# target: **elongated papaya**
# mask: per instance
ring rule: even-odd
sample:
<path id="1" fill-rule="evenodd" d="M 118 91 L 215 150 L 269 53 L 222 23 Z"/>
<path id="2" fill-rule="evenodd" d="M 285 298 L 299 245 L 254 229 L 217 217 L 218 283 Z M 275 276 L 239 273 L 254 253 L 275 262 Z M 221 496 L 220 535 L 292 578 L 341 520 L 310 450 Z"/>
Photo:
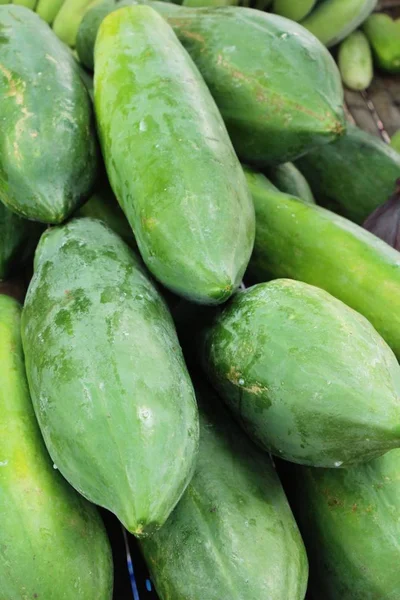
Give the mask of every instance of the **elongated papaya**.
<path id="1" fill-rule="evenodd" d="M 300 21 L 306 17 L 311 11 L 315 5 L 317 0 L 274 0 L 272 8 L 273 12 L 277 14 L 292 20 L 296 21 Z"/>
<path id="2" fill-rule="evenodd" d="M 246 599 L 303 600 L 307 584 L 308 566 L 303 544 L 280 482 L 268 456 L 255 447 L 234 422 L 214 394 L 205 388 L 201 391 L 204 399 L 200 399 L 200 451 L 195 473 L 182 499 L 162 529 L 140 543 L 158 593 L 161 600 L 199 600 Z"/>
<path id="3" fill-rule="evenodd" d="M 400 367 L 393 352 L 365 318 L 323 290 L 295 280 L 280 279 L 256 285 L 236 294 L 228 305 L 205 330 L 202 337 L 202 356 L 203 364 L 215 386 L 250 436 L 265 449 L 287 460 L 316 467 L 346 467 L 372 459 L 400 445 Z"/>
<path id="4" fill-rule="evenodd" d="M 0 18 L 2 29 L 2 48 L 0 72 L 0 118 L 3 123 L 0 135 L 0 199 L 9 209 L 26 218 L 47 223 L 59 223 L 66 219 L 88 196 L 94 183 L 97 169 L 97 155 L 91 105 L 87 91 L 80 77 L 78 67 L 69 52 L 40 17 L 22 6 L 8 5 L 0 7 Z"/>
<path id="5" fill-rule="evenodd" d="M 80 24 L 85 13 L 92 0 L 64 0 L 64 1 L 53 22 L 53 29 L 55 33 L 63 42 L 71 47 L 75 47 L 76 37 Z"/>
<path id="6" fill-rule="evenodd" d="M 122 240 L 100 221 L 80 217 L 44 233 L 35 254 L 35 272 L 26 297 L 22 320 L 22 333 L 28 378 L 32 399 L 45 442 L 54 462 L 69 482 L 89 500 L 114 512 L 129 531 L 139 536 L 147 534 L 163 524 L 179 499 L 192 475 L 198 442 L 198 420 L 195 398 L 171 318 L 164 302 L 132 251 Z"/>
<path id="7" fill-rule="evenodd" d="M 391 73 L 400 73 L 400 19 L 395 20 L 386 14 L 382 13 L 371 15 L 365 22 L 363 28 L 372 46 L 376 62 L 379 67 Z"/>
<path id="8" fill-rule="evenodd" d="M 322 43 L 328 47 L 334 46 L 343 40 L 360 26 L 374 10 L 377 4 L 377 0 L 325 0 L 322 2 L 318 3 L 314 9 L 301 23 L 301 24 L 317 37 Z"/>
<path id="9" fill-rule="evenodd" d="M 77 212 L 75 216 L 80 217 L 90 217 L 102 221 L 107 225 L 129 245 L 134 248 L 137 248 L 135 239 L 132 230 L 113 193 L 110 187 L 106 177 L 103 177 L 99 182 L 94 192 L 90 198 Z"/>
<path id="10" fill-rule="evenodd" d="M 95 508 L 75 492 L 53 466 L 42 439 L 30 399 L 25 373 L 20 331 L 20 305 L 16 300 L 0 294 L 0 512 L 1 516 L 0 531 L 0 578 L 1 584 L 0 597 L 5 600 L 42 598 L 46 600 L 76 600 L 77 596 L 83 600 L 111 600 L 113 583 L 111 553 L 104 527 Z"/>
<path id="11" fill-rule="evenodd" d="M 26 255 L 33 252 L 32 244 L 40 235 L 37 224 L 33 223 L 21 218 L 9 210 L 0 202 L 0 281 L 4 279 L 9 274 L 12 267 L 17 263 Z"/>
<path id="12" fill-rule="evenodd" d="M 312 204 L 315 204 L 315 200 L 308 182 L 296 166 L 292 163 L 284 163 L 284 164 L 269 168 L 266 172 L 270 181 L 281 191 L 301 199 Z"/>
<path id="13" fill-rule="evenodd" d="M 276 15 L 242 7 L 192 8 L 176 6 L 167 3 L 148 1 L 170 24 L 201 72 L 223 116 L 237 153 L 244 161 L 262 164 L 279 164 L 299 156 L 309 149 L 332 141 L 344 132 L 343 92 L 338 69 L 329 52 L 299 25 Z M 89 10 L 82 22 L 82 35 L 78 35 L 77 47 L 80 58 L 88 66 L 93 65 L 92 50 L 102 13 L 114 10 L 108 0 L 105 6 Z M 133 2 L 124 0 L 118 6 Z"/>
<path id="14" fill-rule="evenodd" d="M 367 89 L 371 83 L 373 76 L 373 64 L 371 48 L 365 34 L 361 31 L 355 31 L 341 43 L 338 54 L 338 63 L 343 82 L 348 88 L 357 91 Z"/>
<path id="15" fill-rule="evenodd" d="M 380 205 L 384 203 L 394 192 L 396 181 L 400 176 L 400 155 L 392 148 L 376 137 L 355 126 L 349 124 L 346 134 L 333 144 L 327 145 L 317 151 L 312 151 L 300 159 L 296 164 L 306 178 L 318 203 L 360 224 Z"/>
<path id="16" fill-rule="evenodd" d="M 63 4 L 65 0 L 38 0 L 38 2 L 35 11 L 41 18 L 51 25 L 56 17 Z"/>
<path id="17" fill-rule="evenodd" d="M 251 173 L 247 178 L 255 206 L 257 227 L 255 246 L 249 269 L 255 281 L 265 281 L 270 278 L 283 277 L 297 279 L 324 289 L 366 317 L 383 337 L 400 360 L 400 268 L 399 253 L 374 235 L 345 219 L 323 208 L 306 204 L 293 197 L 273 190 L 264 176 Z"/>
<path id="18" fill-rule="evenodd" d="M 95 56 L 96 66 L 94 79 L 95 105 L 100 139 L 111 186 L 134 232 L 143 259 L 154 276 L 173 292 L 200 303 L 213 304 L 226 300 L 240 283 L 252 251 L 254 240 L 254 209 L 244 176 L 217 108 L 197 69 L 169 26 L 158 13 L 148 6 L 129 6 L 114 12 L 103 21 L 97 37 Z M 125 91 L 120 95 L 121 85 Z"/>
<path id="19" fill-rule="evenodd" d="M 35 10 L 37 0 L 12 0 L 12 4 L 20 5 L 25 7 L 31 10 Z"/>
<path id="20" fill-rule="evenodd" d="M 305 540 L 310 560 L 310 587 L 314 598 L 330 600 L 395 600 L 400 595 L 400 574 L 398 566 L 400 559 L 400 528 L 398 515 L 400 511 L 400 450 L 393 450 L 384 456 L 353 469 L 337 471 L 296 467 L 296 516 Z"/>
<path id="21" fill-rule="evenodd" d="M 391 147 L 395 149 L 399 154 L 400 152 L 400 130 L 399 130 L 392 136 L 391 143 Z"/>

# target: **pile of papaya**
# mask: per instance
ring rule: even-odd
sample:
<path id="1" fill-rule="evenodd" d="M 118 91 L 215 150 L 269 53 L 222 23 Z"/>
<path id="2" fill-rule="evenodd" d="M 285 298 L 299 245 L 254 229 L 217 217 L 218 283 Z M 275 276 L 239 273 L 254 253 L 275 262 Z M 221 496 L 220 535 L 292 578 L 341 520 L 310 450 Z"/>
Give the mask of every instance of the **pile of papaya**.
<path id="1" fill-rule="evenodd" d="M 123 600 L 117 591 L 115 554 L 102 518 L 108 510 L 138 545 L 159 600 L 396 600 L 400 599 L 400 159 L 398 137 L 389 144 L 345 121 L 342 77 L 330 48 L 341 44 L 338 61 L 345 79 L 368 80 L 359 68 L 371 46 L 379 66 L 395 73 L 399 67 L 400 35 L 371 0 L 274 1 L 238 6 L 225 1 L 185 0 L 183 5 L 153 0 L 22 0 L 0 6 L 0 553 L 0 600 Z"/>

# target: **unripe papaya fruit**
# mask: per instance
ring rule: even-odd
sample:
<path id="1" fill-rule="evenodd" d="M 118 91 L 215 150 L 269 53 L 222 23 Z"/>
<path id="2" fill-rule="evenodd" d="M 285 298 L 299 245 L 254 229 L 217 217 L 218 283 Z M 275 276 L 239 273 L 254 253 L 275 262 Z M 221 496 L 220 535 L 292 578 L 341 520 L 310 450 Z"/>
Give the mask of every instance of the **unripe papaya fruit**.
<path id="1" fill-rule="evenodd" d="M 120 238 L 101 222 L 88 218 L 80 218 L 44 232 L 35 255 L 35 272 L 27 293 L 22 320 L 22 334 L 28 378 L 32 399 L 44 439 L 53 461 L 68 481 L 89 500 L 114 512 L 129 531 L 139 536 L 148 534 L 163 524 L 181 496 L 193 473 L 198 441 L 198 418 L 194 393 L 170 315 L 163 300 L 132 251 Z"/>

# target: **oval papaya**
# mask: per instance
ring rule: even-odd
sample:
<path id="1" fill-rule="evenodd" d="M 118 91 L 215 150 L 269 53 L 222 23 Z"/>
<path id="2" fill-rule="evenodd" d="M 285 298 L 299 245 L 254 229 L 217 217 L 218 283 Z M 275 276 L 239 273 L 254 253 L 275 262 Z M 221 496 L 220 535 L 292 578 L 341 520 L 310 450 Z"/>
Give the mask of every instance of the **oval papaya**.
<path id="1" fill-rule="evenodd" d="M 338 57 L 338 62 L 343 82 L 349 89 L 357 91 L 364 90 L 370 86 L 373 78 L 373 63 L 371 47 L 365 34 L 361 31 L 355 31 L 342 42 L 339 48 Z"/>
<path id="2" fill-rule="evenodd" d="M 343 40 L 359 27 L 367 18 L 375 8 L 377 4 L 377 0 L 327 0 L 319 2 L 312 12 L 300 23 L 313 34 L 324 44 L 328 47 L 334 46 Z"/>
<path id="3" fill-rule="evenodd" d="M 94 78 L 95 104 L 100 140 L 111 186 L 132 228 L 143 259 L 152 274 L 171 291 L 200 303 L 213 304 L 226 300 L 240 283 L 252 251 L 254 240 L 254 209 L 244 176 L 217 108 L 197 69 L 169 26 L 158 13 L 148 6 L 132 6 L 117 10 L 104 19 L 98 33 L 95 52 L 96 69 Z"/>
<path id="4" fill-rule="evenodd" d="M 280 279 L 257 285 L 236 294 L 228 305 L 203 332 L 202 360 L 211 380 L 251 437 L 268 451 L 287 460 L 316 467 L 346 467 L 372 459 L 400 445 L 400 367 L 392 351 L 365 318 L 323 290 L 298 281 Z"/>
<path id="5" fill-rule="evenodd" d="M 46 445 L 54 462 L 69 482 L 89 500 L 114 512 L 129 531 L 137 535 L 145 535 L 163 524 L 179 499 L 192 475 L 198 442 L 198 418 L 194 394 L 170 315 L 164 302 L 132 251 L 119 237 L 98 220 L 79 218 L 43 234 L 35 256 L 35 272 L 26 297 L 22 320 L 22 333 L 28 379 L 34 406 Z"/>
<path id="6" fill-rule="evenodd" d="M 255 205 L 257 225 L 255 246 L 249 268 L 252 278 L 256 281 L 265 281 L 272 278 L 287 277 L 300 280 L 324 289 L 366 317 L 400 358 L 400 257 L 398 252 L 371 233 L 351 222 L 321 207 L 308 205 L 291 196 L 272 190 L 270 182 L 262 175 L 247 171 L 247 179 Z"/>
<path id="7" fill-rule="evenodd" d="M 387 14 L 372 14 L 366 21 L 363 26 L 364 31 L 370 42 L 373 50 L 376 63 L 381 68 L 391 73 L 400 73 L 400 19 L 394 20 Z"/>
<path id="8" fill-rule="evenodd" d="M 328 51 L 300 25 L 279 16 L 243 7 L 191 8 L 172 5 L 168 3 L 139 0 L 153 7 L 168 21 L 200 70 L 222 114 L 239 157 L 246 162 L 262 164 L 278 164 L 292 160 L 310 149 L 333 141 L 344 132 L 343 91 L 337 66 Z M 78 37 L 78 52 L 85 65 L 93 65 L 92 51 L 101 19 L 114 8 L 108 0 L 106 4 L 89 10 L 82 22 L 82 36 L 80 42 Z M 132 4 L 132 0 L 125 0 L 116 6 Z"/>
<path id="9" fill-rule="evenodd" d="M 47 24 L 35 13 L 21 6 L 8 5 L 0 7 L 2 50 L 0 70 L 0 118 L 3 124 L 0 136 L 0 200 L 11 210 L 28 219 L 48 223 L 59 223 L 66 219 L 88 196 L 94 183 L 97 169 L 97 153 L 90 99 L 80 76 L 78 67 L 68 49 L 60 42 Z"/>
<path id="10" fill-rule="evenodd" d="M 270 181 L 282 192 L 292 195 L 312 204 L 315 204 L 315 200 L 308 182 L 299 170 L 294 164 L 289 162 L 275 167 L 270 167 L 266 172 Z"/>
<path id="11" fill-rule="evenodd" d="M 233 600 L 259 600 L 267 598 L 273 600 L 303 600 L 307 586 L 308 566 L 303 544 L 280 482 L 269 457 L 254 446 L 230 417 L 216 396 L 202 384 L 200 394 L 200 442 L 199 457 L 194 475 L 183 497 L 163 528 L 150 537 L 139 541 L 161 600 L 220 600 L 229 598 Z"/>
<path id="12" fill-rule="evenodd" d="M 400 528 L 398 516 L 400 512 L 400 450 L 393 450 L 384 456 L 352 469 L 339 471 L 299 467 L 295 468 L 296 493 L 294 499 L 295 513 L 305 540 L 310 560 L 310 589 L 313 593 L 313 598 L 323 598 L 327 600 L 395 600 L 400 595 L 400 575 L 398 567 L 400 559 Z"/>
<path id="13" fill-rule="evenodd" d="M 78 594 L 79 600 L 111 600 L 113 583 L 111 552 L 103 524 L 95 508 L 73 490 L 53 466 L 42 439 L 30 399 L 26 378 L 20 331 L 21 307 L 17 301 L 5 295 L 0 295 L 0 509 L 1 518 L 0 529 L 0 576 L 1 586 L 0 597 L 6 600 L 35 598 L 49 600 L 76 600 Z"/>
<path id="14" fill-rule="evenodd" d="M 395 150 L 375 136 L 368 133 L 353 125 L 349 124 L 346 133 L 339 140 L 316 151 L 311 151 L 295 163 L 306 178 L 318 203 L 329 209 L 333 210 L 353 221 L 360 224 L 381 204 L 382 204 L 394 193 L 396 181 L 400 176 L 400 156 Z"/>

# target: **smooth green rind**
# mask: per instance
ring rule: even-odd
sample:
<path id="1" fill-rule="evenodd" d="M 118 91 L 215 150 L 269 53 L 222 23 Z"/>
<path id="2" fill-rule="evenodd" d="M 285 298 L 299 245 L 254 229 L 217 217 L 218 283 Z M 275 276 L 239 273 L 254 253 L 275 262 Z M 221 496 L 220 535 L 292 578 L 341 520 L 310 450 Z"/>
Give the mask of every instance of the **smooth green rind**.
<path id="1" fill-rule="evenodd" d="M 66 219 L 90 193 L 97 172 L 97 154 L 90 100 L 74 60 L 69 52 L 57 38 L 46 23 L 35 13 L 21 6 L 9 5 L 0 7 L 1 54 L 0 63 L 0 118 L 3 124 L 0 136 L 0 199 L 9 209 L 26 218 L 47 223 L 59 223 Z"/>
<path id="2" fill-rule="evenodd" d="M 338 54 L 338 63 L 342 78 L 344 84 L 350 89 L 357 91 L 363 90 L 369 87 L 373 78 L 373 64 L 371 48 L 366 35 L 361 31 L 355 31 L 349 37 L 344 40 L 340 46 Z"/>
<path id="3" fill-rule="evenodd" d="M 400 73 L 400 19 L 395 20 L 386 14 L 374 14 L 369 17 L 364 24 L 363 28 L 371 44 L 376 62 L 379 67 L 391 73 Z"/>
<path id="4" fill-rule="evenodd" d="M 311 11 L 316 4 L 316 0 L 274 0 L 272 8 L 273 12 L 279 15 L 295 21 L 300 21 L 306 17 Z"/>
<path id="5" fill-rule="evenodd" d="M 292 163 L 283 163 L 285 164 L 270 168 L 266 171 L 269 179 L 280 191 L 299 198 L 308 203 L 315 204 L 315 200 L 308 182 L 296 166 Z"/>
<path id="6" fill-rule="evenodd" d="M 102 23 L 96 41 L 94 82 L 96 115 L 103 153 L 111 186 L 133 230 L 143 259 L 154 276 L 173 292 L 200 303 L 215 304 L 225 301 L 240 283 L 252 251 L 254 240 L 254 209 L 244 176 L 215 103 L 195 66 L 169 26 L 158 13 L 148 6 L 130 6 L 113 12 Z"/>
<path id="7" fill-rule="evenodd" d="M 314 10 L 300 24 L 317 37 L 322 43 L 328 47 L 334 46 L 343 40 L 360 26 L 367 18 L 375 8 L 377 4 L 377 0 L 325 0 L 322 2 L 318 3 Z"/>
<path id="8" fill-rule="evenodd" d="M 0 597 L 5 600 L 29 599 L 62 600 L 112 600 L 113 574 L 111 551 L 104 528 L 96 509 L 74 491 L 53 466 L 42 439 L 30 400 L 26 379 L 20 333 L 20 307 L 17 301 L 7 296 L 0 295 L 0 526 Z"/>
<path id="9" fill-rule="evenodd" d="M 92 0 L 64 0 L 64 1 L 53 22 L 53 30 L 58 37 L 66 44 L 71 47 L 75 47 L 76 38 L 79 26 L 86 11 Z"/>
<path id="10" fill-rule="evenodd" d="M 399 130 L 392 136 L 391 143 L 391 147 L 399 153 L 400 153 L 400 130 Z"/>
<path id="11" fill-rule="evenodd" d="M 33 252 L 33 242 L 39 238 L 40 233 L 37 225 L 18 216 L 9 210 L 0 202 L 0 281 L 6 278 L 14 265 L 20 263 L 23 258 Z"/>
<path id="12" fill-rule="evenodd" d="M 88 499 L 113 511 L 128 530 L 138 536 L 150 533 L 162 525 L 178 501 L 193 473 L 198 441 L 198 418 L 193 390 L 171 318 L 164 302 L 133 253 L 119 237 L 98 220 L 79 218 L 43 234 L 35 256 L 35 273 L 27 294 L 22 321 L 22 334 L 29 384 L 35 409 L 45 442 L 54 462 L 69 482 Z"/>
<path id="13" fill-rule="evenodd" d="M 348 467 L 374 458 L 400 445 L 400 367 L 392 351 L 366 319 L 323 290 L 298 281 L 279 279 L 271 282 L 259 284 L 238 293 L 205 331 L 203 337 L 202 360 L 211 380 L 250 436 L 265 449 L 286 460 L 316 467 Z"/>
<path id="14" fill-rule="evenodd" d="M 371 233 L 343 218 L 323 208 L 310 205 L 282 193 L 271 191 L 270 183 L 262 175 L 253 173 L 247 179 L 255 205 L 257 226 L 255 246 L 249 268 L 250 273 L 258 281 L 281 277 L 297 279 L 324 289 L 366 317 L 391 347 L 400 359 L 400 256 L 398 252 Z"/>
<path id="15" fill-rule="evenodd" d="M 35 10 L 37 0 L 12 0 L 11 4 L 19 5 L 23 6 L 31 10 Z"/>
<path id="16" fill-rule="evenodd" d="M 126 242 L 131 248 L 137 248 L 136 242 L 132 230 L 113 193 L 106 178 L 104 176 L 97 185 L 94 193 L 86 203 L 79 209 L 75 215 L 77 217 L 90 217 L 99 220 L 103 222 Z"/>
<path id="17" fill-rule="evenodd" d="M 52 24 L 63 4 L 65 0 L 38 0 L 38 2 L 35 11 L 40 17 L 48 23 Z"/>
<path id="18" fill-rule="evenodd" d="M 380 205 L 384 203 L 394 193 L 396 181 L 400 176 L 400 155 L 392 148 L 376 137 L 352 125 L 348 125 L 348 129 L 345 135 L 333 144 L 327 145 L 317 151 L 312 151 L 300 159 L 296 164 L 308 181 L 318 203 L 360 224 Z"/>
<path id="19" fill-rule="evenodd" d="M 94 50 L 95 42 L 98 30 L 104 18 L 117 8 L 115 0 L 104 0 L 94 6 L 89 8 L 84 15 L 79 27 L 76 38 L 76 48 L 80 61 L 87 69 L 94 70 Z M 132 0 L 132 4 L 136 3 Z"/>
<path id="20" fill-rule="evenodd" d="M 159 596 L 161 600 L 261 600 L 303 600 L 307 585 L 308 566 L 303 544 L 279 480 L 268 456 L 255 447 L 240 430 L 223 407 L 218 405 L 219 401 L 209 390 L 202 390 L 208 402 L 200 401 L 201 426 L 199 458 L 194 476 L 180 502 L 162 529 L 140 543 Z"/>
<path id="21" fill-rule="evenodd" d="M 400 502 L 400 450 L 393 450 L 382 457 L 353 469 L 336 471 L 320 469 L 297 468 L 296 487 L 296 516 L 305 540 L 310 561 L 310 589 L 315 599 L 334 600 L 398 600 L 400 587 L 400 526 L 399 522 Z"/>
<path id="22" fill-rule="evenodd" d="M 281 17 L 242 7 L 192 8 L 176 6 L 161 2 L 147 2 L 168 21 L 198 67 L 216 101 L 226 123 L 235 148 L 242 160 L 262 164 L 278 164 L 295 158 L 310 149 L 332 141 L 344 132 L 343 91 L 338 70 L 331 56 L 322 45 L 299 25 Z M 110 0 L 88 11 L 83 20 L 77 42 L 79 56 L 86 67 L 93 68 L 93 49 L 99 25 L 103 17 L 114 9 Z M 126 0 L 116 6 L 121 6 L 134 3 Z"/>

